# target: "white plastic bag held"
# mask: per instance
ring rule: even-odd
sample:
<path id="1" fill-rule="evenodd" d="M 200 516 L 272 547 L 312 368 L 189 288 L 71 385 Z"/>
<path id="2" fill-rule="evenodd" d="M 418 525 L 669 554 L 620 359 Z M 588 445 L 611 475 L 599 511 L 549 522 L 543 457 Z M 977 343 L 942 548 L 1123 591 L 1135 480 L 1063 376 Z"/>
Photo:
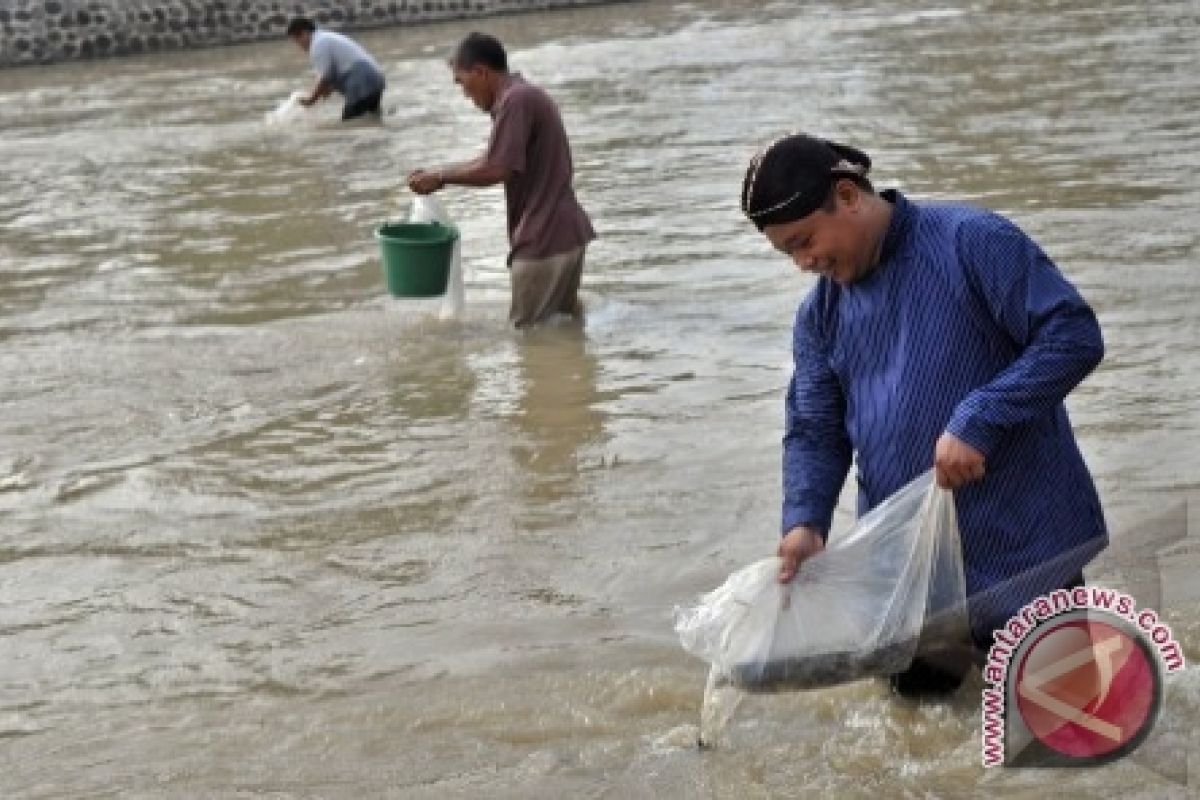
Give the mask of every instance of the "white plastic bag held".
<path id="1" fill-rule="evenodd" d="M 461 236 L 454 242 L 447 288 L 439 315 L 440 320 L 457 319 L 462 317 L 465 305 L 463 280 L 460 255 Z M 414 198 L 409 215 L 409 222 L 437 222 L 447 225 L 453 225 L 453 221 L 438 200 L 430 196 L 419 195 Z"/>
<path id="2" fill-rule="evenodd" d="M 965 590 L 953 494 L 935 486 L 931 471 L 907 485 L 840 535 L 831 535 L 825 550 L 802 563 L 798 575 L 787 585 L 777 582 L 781 559 L 769 558 L 735 572 L 720 588 L 702 597 L 697 607 L 676 610 L 675 625 L 684 649 L 708 661 L 722 678 L 745 691 L 758 692 L 812 688 L 904 671 L 917 653 L 953 652 L 967 637 Z"/>
<path id="3" fill-rule="evenodd" d="M 309 110 L 299 102 L 306 96 L 300 92 L 293 92 L 287 99 L 283 101 L 274 109 L 265 115 L 266 122 L 271 125 L 286 125 L 303 119 Z"/>

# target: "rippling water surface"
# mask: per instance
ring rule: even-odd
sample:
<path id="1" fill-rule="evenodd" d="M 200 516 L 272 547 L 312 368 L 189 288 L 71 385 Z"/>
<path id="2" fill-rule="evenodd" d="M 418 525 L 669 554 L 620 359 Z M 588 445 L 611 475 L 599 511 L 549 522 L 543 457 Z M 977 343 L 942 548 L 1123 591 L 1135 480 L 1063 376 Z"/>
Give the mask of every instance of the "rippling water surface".
<path id="1" fill-rule="evenodd" d="M 971 4 L 765 3 L 641 3 L 363 34 L 390 79 L 384 124 L 340 126 L 330 104 L 314 125 L 268 126 L 263 116 L 307 80 L 301 56 L 288 42 L 0 73 L 0 790 L 5 797 L 912 797 L 1019 796 L 1138 797 L 1194 796 L 1200 777 L 1200 672 L 1171 680 L 1161 726 L 1191 758 L 1191 787 L 1150 756 L 1076 774 L 984 771 L 979 765 L 977 684 L 943 707 L 907 708 L 873 683 L 743 703 L 718 751 L 693 749 L 706 668 L 678 649 L 669 612 L 775 545 L 778 508 L 778 444 L 792 310 L 810 282 L 773 254 L 736 212 L 742 166 L 761 140 L 800 127 L 860 144 L 875 157 L 878 183 L 925 197 L 962 198 L 1006 212 L 1037 237 L 1097 308 L 1109 347 L 1105 363 L 1070 399 L 1082 446 L 1095 472 L 1117 542 L 1090 575 L 1162 609 L 1193 660 L 1200 657 L 1200 544 L 1185 540 L 1184 502 L 1198 487 L 1200 332 L 1198 257 L 1200 76 L 1193 1 L 1069 3 L 993 0 Z M 442 197 L 463 228 L 468 310 L 461 322 L 437 322 L 435 304 L 384 298 L 372 227 L 408 213 L 401 179 L 414 166 L 472 157 L 486 138 L 489 123 L 452 86 L 442 56 L 470 28 L 492 29 L 509 44 L 513 65 L 558 98 L 575 146 L 578 191 L 602 235 L 588 253 L 586 328 L 508 332 L 502 193 L 449 190 Z"/>

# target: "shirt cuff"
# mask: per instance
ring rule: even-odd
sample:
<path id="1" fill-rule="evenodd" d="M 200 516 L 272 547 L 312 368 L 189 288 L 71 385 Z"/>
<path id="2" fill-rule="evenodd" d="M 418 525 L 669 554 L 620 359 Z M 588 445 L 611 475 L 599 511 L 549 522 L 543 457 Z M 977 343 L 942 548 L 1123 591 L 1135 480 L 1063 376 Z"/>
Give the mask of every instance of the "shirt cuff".
<path id="1" fill-rule="evenodd" d="M 968 396 L 956 410 L 946 427 L 946 431 L 980 452 L 985 458 L 989 458 L 999 444 L 1004 434 L 1004 430 L 983 420 Z"/>
<path id="2" fill-rule="evenodd" d="M 785 535 L 796 527 L 801 525 L 817 529 L 822 540 L 827 540 L 828 534 L 832 519 L 832 510 L 824 512 L 811 505 L 785 506 L 782 519 L 781 535 Z"/>

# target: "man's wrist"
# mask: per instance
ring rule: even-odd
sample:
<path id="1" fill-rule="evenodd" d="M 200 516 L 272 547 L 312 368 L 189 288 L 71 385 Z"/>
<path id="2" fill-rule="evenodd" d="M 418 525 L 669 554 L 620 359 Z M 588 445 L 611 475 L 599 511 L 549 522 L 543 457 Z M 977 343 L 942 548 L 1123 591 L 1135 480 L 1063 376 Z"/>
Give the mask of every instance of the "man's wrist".
<path id="1" fill-rule="evenodd" d="M 782 533 L 785 537 L 802 531 L 824 542 L 826 538 L 825 530 L 819 526 L 807 523 L 797 523 Z"/>
<path id="2" fill-rule="evenodd" d="M 814 531 L 824 538 L 831 526 L 832 509 L 826 514 L 823 510 L 807 505 L 797 505 L 784 509 L 780 527 L 781 535 L 786 535 L 796 528 L 803 527 Z"/>

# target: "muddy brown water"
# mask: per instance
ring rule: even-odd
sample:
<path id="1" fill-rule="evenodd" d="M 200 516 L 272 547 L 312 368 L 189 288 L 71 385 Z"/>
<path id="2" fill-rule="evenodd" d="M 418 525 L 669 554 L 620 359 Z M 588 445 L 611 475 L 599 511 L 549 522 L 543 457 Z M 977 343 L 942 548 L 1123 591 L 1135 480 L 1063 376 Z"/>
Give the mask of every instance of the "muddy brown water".
<path id="1" fill-rule="evenodd" d="M 1118 542 L 1089 575 L 1162 610 L 1191 659 L 1200 658 L 1200 551 L 1180 509 L 1197 488 L 1200 405 L 1197 246 L 1200 90 L 1194 2 L 790 3 L 697 2 L 622 5 L 363 34 L 391 81 L 383 125 L 340 127 L 330 106 L 316 126 L 267 127 L 262 117 L 307 80 L 300 55 L 287 42 L 0 73 L 0 795 L 7 797 L 555 797 L 1046 797 L 1187 797 L 1198 791 L 1135 759 L 1080 773 L 989 771 L 979 766 L 978 684 L 942 707 L 905 707 L 874 682 L 744 701 L 716 751 L 694 750 L 706 666 L 682 653 L 670 628 L 671 611 L 773 549 L 777 533 L 779 441 L 792 312 L 809 282 L 769 249 L 736 212 L 742 166 L 761 140 L 802 127 L 860 144 L 875 157 L 877 182 L 922 197 L 959 198 L 1004 211 L 1033 233 L 1094 304 L 1108 340 L 1105 364 L 1072 395 L 1069 406 Z M 471 28 L 492 29 L 509 44 L 514 65 L 558 98 L 575 144 L 578 191 L 602 235 L 588 255 L 585 329 L 508 332 L 501 192 L 452 190 L 442 196 L 463 230 L 468 312 L 461 322 L 437 322 L 433 303 L 384 298 L 372 227 L 407 212 L 401 177 L 420 164 L 472 157 L 489 126 L 450 82 L 442 55 Z M 1192 670 L 1169 683 L 1162 718 L 1198 774 L 1200 682 Z"/>

